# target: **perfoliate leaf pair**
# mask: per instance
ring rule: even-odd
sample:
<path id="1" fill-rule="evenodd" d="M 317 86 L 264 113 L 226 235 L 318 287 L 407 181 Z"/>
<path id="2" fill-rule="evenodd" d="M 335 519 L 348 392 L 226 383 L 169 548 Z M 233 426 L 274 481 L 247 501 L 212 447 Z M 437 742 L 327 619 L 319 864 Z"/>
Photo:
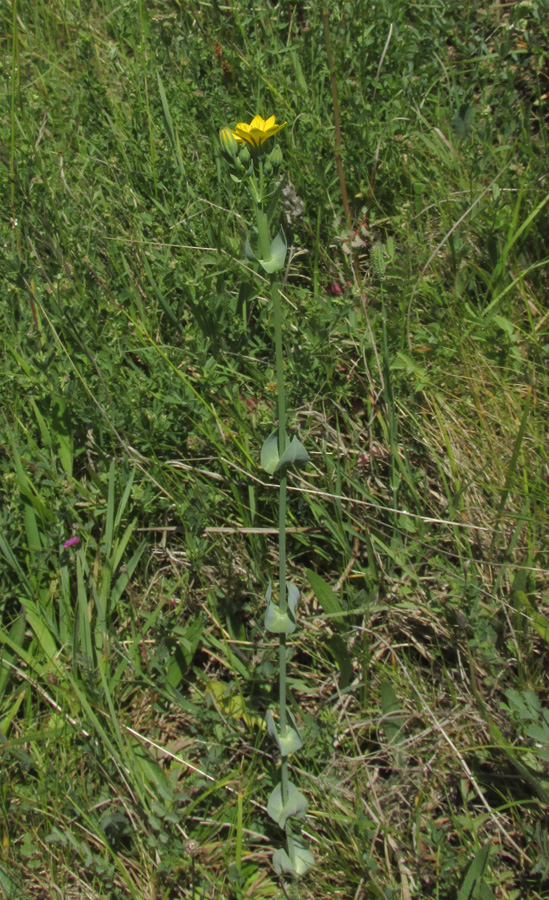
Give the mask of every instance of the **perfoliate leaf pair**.
<path id="1" fill-rule="evenodd" d="M 253 249 L 250 242 L 249 238 L 246 238 L 245 247 L 245 253 L 248 259 L 256 260 L 268 274 L 272 274 L 284 268 L 287 248 L 286 239 L 281 228 L 270 246 L 269 256 L 265 259 L 261 259 Z"/>
<path id="2" fill-rule="evenodd" d="M 314 864 L 314 858 L 312 853 L 303 844 L 299 839 L 293 838 L 293 851 L 294 863 L 284 849 L 277 850 L 273 855 L 273 865 L 277 874 L 287 873 L 299 876 L 305 875 Z"/>
<path id="3" fill-rule="evenodd" d="M 292 783 L 288 783 L 288 793 L 285 804 L 283 803 L 282 796 L 282 785 L 278 784 L 271 794 L 268 802 L 267 811 L 273 820 L 278 824 L 280 828 L 284 829 L 288 818 L 295 816 L 301 818 L 305 816 L 308 808 L 308 803 L 305 797 Z"/>
<path id="4" fill-rule="evenodd" d="M 278 429 L 271 433 L 262 446 L 261 455 L 261 463 L 265 471 L 272 475 L 278 472 L 282 474 L 286 470 L 293 465 L 300 467 L 306 465 L 308 461 L 308 452 L 295 435 L 290 442 L 286 435 L 286 448 L 283 453 L 279 456 L 278 437 Z"/>
<path id="5" fill-rule="evenodd" d="M 296 727 L 287 726 L 285 730 L 284 734 L 278 732 L 274 719 L 270 710 L 268 710 L 265 717 L 265 721 L 268 733 L 277 742 L 281 756 L 284 757 L 298 751 L 303 745 Z M 295 721 L 292 716 L 292 721 L 295 726 Z"/>
<path id="6" fill-rule="evenodd" d="M 279 605 L 270 600 L 272 592 L 270 583 L 267 590 L 265 599 L 267 603 L 267 608 L 265 616 L 265 627 L 267 631 L 277 634 L 291 634 L 296 629 L 295 610 L 299 597 L 299 589 L 294 585 L 288 582 L 287 587 L 287 611 L 281 612 Z"/>

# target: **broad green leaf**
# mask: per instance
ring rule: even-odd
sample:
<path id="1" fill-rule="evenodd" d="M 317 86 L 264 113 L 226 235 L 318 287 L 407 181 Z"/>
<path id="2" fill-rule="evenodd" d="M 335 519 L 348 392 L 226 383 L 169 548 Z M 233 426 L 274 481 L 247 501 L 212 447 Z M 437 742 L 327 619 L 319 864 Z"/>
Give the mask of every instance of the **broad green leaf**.
<path id="1" fill-rule="evenodd" d="M 274 474 L 280 459 L 278 449 L 278 429 L 276 429 L 268 437 L 263 444 L 261 451 L 261 464 L 264 470 L 269 474 Z"/>
<path id="2" fill-rule="evenodd" d="M 269 274 L 279 271 L 284 267 L 287 247 L 285 238 L 281 229 L 272 242 L 270 249 L 270 257 L 267 259 L 260 259 L 258 260 L 262 268 Z"/>
<path id="3" fill-rule="evenodd" d="M 308 454 L 305 448 L 301 443 L 295 435 L 282 454 L 274 471 L 279 473 L 293 465 L 300 467 L 306 466 L 308 459 Z"/>
<path id="4" fill-rule="evenodd" d="M 292 783 L 288 783 L 288 796 L 284 804 L 282 800 L 282 785 L 278 784 L 274 789 L 270 796 L 267 807 L 267 811 L 271 818 L 284 830 L 288 818 L 295 816 L 302 818 L 306 814 L 308 807 L 308 803 L 305 797 Z"/>
<path id="5" fill-rule="evenodd" d="M 270 603 L 265 614 L 265 627 L 268 632 L 275 634 L 290 634 L 294 632 L 296 628 L 296 624 L 295 619 L 291 616 L 289 612 L 282 613 L 279 608 L 275 603 Z"/>
<path id="6" fill-rule="evenodd" d="M 534 723 L 526 729 L 526 735 L 538 744 L 544 744 L 549 746 L 549 729 L 544 724 Z"/>
<path id="7" fill-rule="evenodd" d="M 296 630 L 295 610 L 299 597 L 299 591 L 295 585 L 287 583 L 287 612 L 281 612 L 280 607 L 275 603 L 271 601 L 271 585 L 269 585 L 265 598 L 268 604 L 265 616 L 265 627 L 269 632 L 277 634 L 291 634 Z"/>
<path id="8" fill-rule="evenodd" d="M 287 873 L 302 876 L 306 874 L 314 865 L 314 859 L 313 855 L 303 844 L 300 840 L 293 838 L 295 866 L 292 862 L 288 854 L 282 849 L 277 850 L 273 855 L 273 865 L 277 874 Z"/>
<path id="9" fill-rule="evenodd" d="M 265 716 L 265 722 L 268 733 L 277 742 L 281 756 L 287 756 L 298 751 L 304 745 L 296 728 L 291 726 L 287 726 L 284 735 L 279 734 L 277 727 L 272 714 L 269 709 Z M 294 725 L 295 721 L 289 712 L 289 715 Z"/>
<path id="10" fill-rule="evenodd" d="M 308 453 L 302 444 L 295 435 L 290 442 L 288 435 L 286 435 L 286 448 L 281 457 L 279 453 L 278 436 L 278 430 L 274 430 L 269 436 L 264 443 L 261 452 L 261 463 L 263 467 L 269 474 L 282 473 L 290 467 L 294 465 L 298 467 L 302 467 L 306 465 L 308 461 Z"/>

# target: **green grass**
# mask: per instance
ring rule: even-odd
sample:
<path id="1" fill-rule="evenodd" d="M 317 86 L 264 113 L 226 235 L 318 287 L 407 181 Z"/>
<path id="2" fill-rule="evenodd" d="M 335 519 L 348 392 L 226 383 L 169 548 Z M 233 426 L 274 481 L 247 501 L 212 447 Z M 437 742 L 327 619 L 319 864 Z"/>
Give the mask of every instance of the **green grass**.
<path id="1" fill-rule="evenodd" d="M 276 379 L 267 286 L 243 255 L 251 211 L 217 155 L 217 130 L 259 113 L 289 122 L 277 139 L 304 214 L 291 220 L 292 257 L 284 287 L 289 424 L 310 452 L 308 469 L 289 476 L 288 571 L 303 595 L 289 669 L 289 702 L 305 744 L 290 764 L 310 806 L 303 827 L 317 863 L 300 885 L 300 897 L 540 900 L 549 896 L 549 749 L 548 378 L 547 2 L 486 6 L 452 2 L 328 3 L 340 108 L 343 164 L 353 224 L 348 232 L 335 157 L 334 114 L 320 3 L 13 1 L 2 6 L 1 232 L 0 375 L 0 796 L 0 895 L 9 898 L 275 898 L 291 895 L 270 864 L 281 835 L 265 811 L 276 778 L 274 749 L 262 718 L 274 695 L 277 642 L 265 639 L 263 597 L 276 567 L 276 486 L 259 467 L 259 451 L 276 418 Z"/>

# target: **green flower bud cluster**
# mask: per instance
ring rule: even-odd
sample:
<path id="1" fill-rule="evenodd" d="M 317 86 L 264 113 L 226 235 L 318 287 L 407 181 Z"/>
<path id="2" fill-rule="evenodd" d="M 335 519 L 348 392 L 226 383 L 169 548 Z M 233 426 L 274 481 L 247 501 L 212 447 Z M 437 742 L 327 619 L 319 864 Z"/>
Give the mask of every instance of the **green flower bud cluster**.
<path id="1" fill-rule="evenodd" d="M 246 145 L 239 144 L 235 138 L 232 131 L 228 128 L 222 128 L 219 133 L 219 139 L 222 156 L 229 165 L 231 178 L 237 183 L 253 173 L 253 161 L 250 153 Z"/>

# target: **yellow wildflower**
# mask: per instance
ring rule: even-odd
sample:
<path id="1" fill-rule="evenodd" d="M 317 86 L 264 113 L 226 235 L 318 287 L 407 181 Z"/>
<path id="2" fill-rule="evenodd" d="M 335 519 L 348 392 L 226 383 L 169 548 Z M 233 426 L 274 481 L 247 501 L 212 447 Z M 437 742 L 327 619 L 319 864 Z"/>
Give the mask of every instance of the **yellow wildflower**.
<path id="1" fill-rule="evenodd" d="M 256 115 L 250 124 L 242 122 L 238 123 L 232 134 L 238 142 L 245 142 L 253 146 L 260 146 L 269 138 L 273 136 L 287 124 L 285 121 L 283 124 L 275 124 L 275 117 L 274 115 L 265 120 L 261 116 Z"/>

